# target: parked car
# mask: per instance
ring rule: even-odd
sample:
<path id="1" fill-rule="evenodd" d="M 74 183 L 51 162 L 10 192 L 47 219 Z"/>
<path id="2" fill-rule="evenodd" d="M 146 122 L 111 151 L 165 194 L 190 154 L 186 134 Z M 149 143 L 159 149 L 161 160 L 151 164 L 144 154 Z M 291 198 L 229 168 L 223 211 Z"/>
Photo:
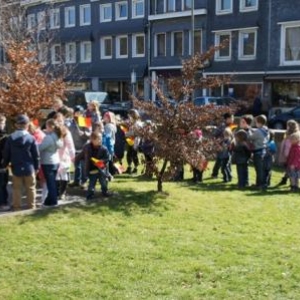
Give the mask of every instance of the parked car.
<path id="1" fill-rule="evenodd" d="M 132 108 L 132 101 L 116 101 L 112 100 L 107 92 L 99 91 L 68 91 L 66 96 L 67 98 L 66 105 L 72 108 L 77 105 L 81 105 L 82 107 L 87 108 L 87 104 L 91 101 L 95 100 L 98 102 L 100 111 L 103 114 L 108 111 L 121 115 L 122 117 L 126 117 L 129 109 Z"/>
<path id="2" fill-rule="evenodd" d="M 275 115 L 269 119 L 269 123 L 268 124 L 270 128 L 277 129 L 286 129 L 286 125 L 287 121 L 292 120 L 294 120 L 300 123 L 300 106 L 296 106 L 298 107 L 292 108 L 288 111 L 281 113 Z"/>
<path id="3" fill-rule="evenodd" d="M 236 101 L 237 100 L 231 97 L 216 97 L 206 96 L 204 97 L 198 97 L 193 100 L 194 105 L 199 106 L 211 104 L 214 104 L 220 106 L 229 106 L 230 104 L 234 104 Z"/>

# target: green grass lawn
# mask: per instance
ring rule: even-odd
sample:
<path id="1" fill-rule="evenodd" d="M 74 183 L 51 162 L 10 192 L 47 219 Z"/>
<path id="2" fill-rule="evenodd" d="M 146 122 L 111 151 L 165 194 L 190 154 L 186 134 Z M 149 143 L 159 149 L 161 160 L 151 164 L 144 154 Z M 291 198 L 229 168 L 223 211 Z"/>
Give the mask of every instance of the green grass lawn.
<path id="1" fill-rule="evenodd" d="M 232 184 L 224 184 L 219 180 L 205 180 L 203 184 L 194 185 L 186 181 L 179 183 L 165 183 L 164 187 L 169 196 L 155 194 L 156 185 L 155 181 L 143 181 L 136 177 L 127 177 L 123 175 L 111 183 L 111 188 L 120 194 L 101 203 L 95 202 L 86 205 L 78 204 L 37 212 L 32 215 L 0 217 L 0 299 L 168 299 L 300 299 L 300 194 L 291 194 L 287 185 L 279 190 L 273 188 L 266 192 L 236 190 Z M 275 173 L 273 179 L 274 184 L 280 181 L 281 173 Z M 189 172 L 185 177 L 192 177 Z"/>

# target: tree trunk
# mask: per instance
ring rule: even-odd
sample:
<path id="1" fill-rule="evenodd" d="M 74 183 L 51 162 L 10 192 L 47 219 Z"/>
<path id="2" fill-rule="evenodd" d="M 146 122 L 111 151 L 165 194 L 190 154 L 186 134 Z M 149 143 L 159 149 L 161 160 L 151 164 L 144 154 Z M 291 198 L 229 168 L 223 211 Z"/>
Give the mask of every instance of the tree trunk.
<path id="1" fill-rule="evenodd" d="M 163 190 L 163 176 L 167 166 L 168 160 L 164 160 L 162 167 L 157 178 L 157 190 L 158 192 L 162 192 Z"/>

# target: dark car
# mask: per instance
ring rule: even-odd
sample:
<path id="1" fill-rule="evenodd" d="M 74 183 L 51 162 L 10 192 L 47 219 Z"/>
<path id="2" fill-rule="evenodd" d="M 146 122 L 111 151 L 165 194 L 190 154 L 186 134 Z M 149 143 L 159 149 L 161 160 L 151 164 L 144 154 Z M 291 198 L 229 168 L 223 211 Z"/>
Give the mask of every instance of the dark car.
<path id="1" fill-rule="evenodd" d="M 128 110 L 132 108 L 132 101 L 117 101 L 113 100 L 107 92 L 101 91 L 68 91 L 66 94 L 67 100 L 65 104 L 70 107 L 74 108 L 75 106 L 79 105 L 87 109 L 87 104 L 91 101 L 97 101 L 99 105 L 100 112 L 103 114 L 108 111 L 110 111 L 123 117 L 127 117 Z"/>
<path id="2" fill-rule="evenodd" d="M 268 124 L 270 128 L 277 129 L 286 129 L 286 125 L 287 121 L 292 120 L 294 120 L 298 122 L 299 124 L 300 120 L 300 106 L 293 108 L 292 109 L 283 113 L 280 113 L 271 117 Z"/>

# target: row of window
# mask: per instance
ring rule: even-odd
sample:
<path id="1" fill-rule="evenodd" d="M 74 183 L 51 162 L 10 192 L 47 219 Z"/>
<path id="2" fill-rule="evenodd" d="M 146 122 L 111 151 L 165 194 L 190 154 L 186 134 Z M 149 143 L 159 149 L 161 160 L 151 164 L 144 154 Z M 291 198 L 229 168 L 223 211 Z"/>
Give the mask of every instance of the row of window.
<path id="1" fill-rule="evenodd" d="M 37 27 L 41 30 L 46 29 L 46 11 L 41 11 L 36 14 L 34 13 L 28 14 L 27 19 L 27 27 L 29 30 Z M 89 4 L 79 5 L 79 25 L 84 26 L 91 25 L 91 5 Z M 74 6 L 64 7 L 64 28 L 76 27 L 76 7 Z M 115 21 L 124 20 L 129 19 L 128 6 L 128 1 L 121 1 L 115 3 Z M 99 6 L 100 22 L 108 22 L 112 21 L 113 17 L 113 6 L 111 2 L 107 4 L 100 4 Z M 57 29 L 61 27 L 60 8 L 58 7 L 49 10 L 49 23 L 50 29 Z M 144 17 L 144 0 L 132 0 L 132 7 L 131 18 L 140 18 Z"/>
<path id="2" fill-rule="evenodd" d="M 300 65 L 300 21 L 294 21 L 288 22 L 280 23 L 281 27 L 280 54 L 280 65 L 289 66 Z M 256 59 L 257 55 L 257 28 L 250 28 L 238 30 L 238 60 L 252 60 Z M 216 52 L 215 57 L 215 61 L 227 61 L 231 60 L 232 54 L 232 49 L 233 31 L 222 31 L 220 32 L 215 32 L 215 44 L 218 45 L 222 44 L 225 45 L 223 48 Z"/>
<path id="3" fill-rule="evenodd" d="M 194 38 L 193 49 L 194 53 L 202 53 L 202 30 L 194 30 L 193 35 L 191 31 L 188 32 L 188 49 L 184 49 L 186 45 L 184 37 L 184 32 L 182 31 L 170 32 L 170 51 L 171 52 L 167 53 L 168 38 L 168 33 L 159 33 L 155 34 L 154 39 L 154 57 L 164 57 L 168 55 L 174 56 L 178 56 L 180 57 L 186 55 L 191 55 L 192 47 L 192 35 Z"/>
<path id="4" fill-rule="evenodd" d="M 155 12 L 159 12 L 163 13 L 170 12 L 174 12 L 180 10 L 188 10 L 192 8 L 192 0 L 156 0 L 154 4 L 155 6 Z M 40 31 L 46 28 L 46 11 L 41 11 L 36 14 L 32 13 L 27 16 L 27 25 L 28 29 L 34 29 L 37 24 Z M 115 8 L 114 15 L 116 21 L 123 20 L 127 20 L 129 17 L 128 1 L 115 2 L 114 8 Z M 79 22 L 80 26 L 84 26 L 91 25 L 91 5 L 89 4 L 79 5 Z M 100 4 L 99 7 L 100 23 L 113 21 L 113 3 L 107 3 L 105 4 Z M 76 10 L 75 6 L 64 7 L 64 28 L 76 27 Z M 132 0 L 132 6 L 131 18 L 140 18 L 144 17 L 145 11 L 145 5 L 144 0 Z M 233 9 L 233 0 L 216 0 L 216 14 L 223 14 L 232 13 Z M 58 7 L 49 10 L 49 21 L 51 29 L 57 29 L 61 27 L 60 8 Z M 258 0 L 240 0 L 240 11 L 247 11 L 258 10 Z"/>
<path id="5" fill-rule="evenodd" d="M 244 29 L 238 30 L 238 59 L 243 60 L 251 60 L 256 59 L 257 45 L 257 28 Z M 220 50 L 216 52 L 215 57 L 216 60 L 219 61 L 231 60 L 232 50 L 232 31 L 224 31 L 220 32 L 215 32 L 215 45 L 219 45 L 221 44 L 224 46 Z"/>
<path id="6" fill-rule="evenodd" d="M 233 11 L 233 0 L 216 0 L 216 14 L 225 14 L 232 13 Z M 260 0 L 240 0 L 240 6 L 239 8 L 241 12 L 246 12 L 251 11 L 258 10 L 258 1 Z"/>
<path id="7" fill-rule="evenodd" d="M 100 38 L 100 59 L 109 59 L 113 58 L 113 41 L 115 41 L 115 58 L 128 58 L 129 56 L 128 40 L 129 40 L 127 35 L 123 35 L 119 36 L 116 36 L 114 40 L 111 36 Z M 72 42 L 64 44 L 64 52 L 61 44 L 55 44 L 51 46 L 51 64 L 59 64 L 63 60 L 67 63 L 71 64 L 77 62 L 77 46 L 76 42 Z M 145 57 L 145 35 L 142 33 L 139 34 L 135 34 L 131 36 L 131 49 L 132 57 Z M 92 42 L 88 41 L 82 41 L 79 46 L 80 52 L 80 63 L 88 63 L 92 62 Z M 46 44 L 39 44 L 39 60 L 46 63 L 48 55 L 48 49 Z"/>
<path id="8" fill-rule="evenodd" d="M 127 35 L 121 35 L 114 38 L 110 36 L 102 37 L 100 40 L 100 59 L 112 59 L 114 56 L 114 49 L 113 45 L 115 45 L 115 58 L 129 58 L 129 50 L 128 45 L 129 39 Z M 77 61 L 76 57 L 77 50 L 75 42 L 65 43 L 65 52 L 62 56 L 62 48 L 61 44 L 56 44 L 51 47 L 51 63 L 56 64 L 61 63 L 61 59 L 64 55 L 66 63 L 76 63 Z M 138 57 L 145 57 L 145 33 L 140 33 L 131 35 L 131 54 L 133 58 Z M 184 32 L 171 32 L 171 56 L 183 56 L 185 51 L 184 46 Z M 167 55 L 166 33 L 159 33 L 155 35 L 154 46 L 154 57 L 163 57 Z M 80 43 L 80 63 L 90 63 L 92 60 L 92 42 L 88 41 L 84 41 Z M 202 53 L 202 33 L 199 29 L 194 32 L 194 53 Z M 40 45 L 39 57 L 40 61 L 46 61 L 47 57 L 47 49 L 46 44 Z M 189 45 L 186 54 L 191 54 L 191 47 L 192 35 L 189 31 Z"/>

